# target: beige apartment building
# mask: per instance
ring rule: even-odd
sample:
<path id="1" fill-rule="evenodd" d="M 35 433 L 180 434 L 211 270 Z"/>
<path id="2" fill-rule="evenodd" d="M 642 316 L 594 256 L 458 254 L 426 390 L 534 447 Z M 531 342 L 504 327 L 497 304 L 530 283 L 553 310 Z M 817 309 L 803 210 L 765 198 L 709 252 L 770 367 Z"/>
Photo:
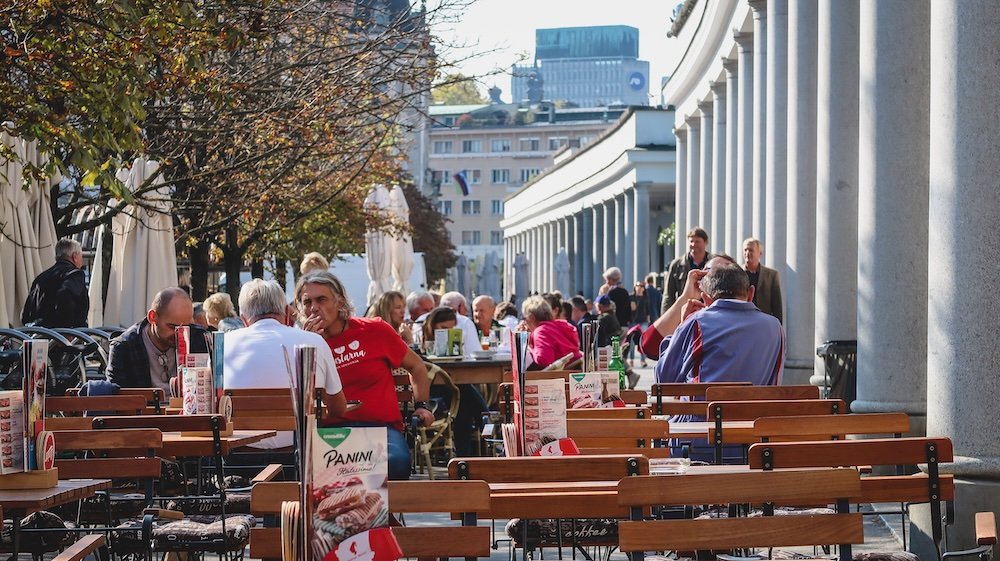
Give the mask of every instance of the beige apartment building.
<path id="1" fill-rule="evenodd" d="M 431 119 L 429 167 L 432 172 L 432 192 L 439 193 L 436 199 L 438 210 L 452 221 L 449 225 L 451 240 L 457 251 L 471 260 L 493 251 L 499 256 L 503 255 L 504 236 L 499 224 L 504 215 L 504 200 L 556 161 L 569 156 L 598 136 L 618 119 L 626 108 L 578 108 L 558 109 L 548 106 L 530 108 L 511 104 L 486 105 L 443 105 L 430 107 Z M 470 193 L 464 196 L 454 176 L 464 171 Z"/>

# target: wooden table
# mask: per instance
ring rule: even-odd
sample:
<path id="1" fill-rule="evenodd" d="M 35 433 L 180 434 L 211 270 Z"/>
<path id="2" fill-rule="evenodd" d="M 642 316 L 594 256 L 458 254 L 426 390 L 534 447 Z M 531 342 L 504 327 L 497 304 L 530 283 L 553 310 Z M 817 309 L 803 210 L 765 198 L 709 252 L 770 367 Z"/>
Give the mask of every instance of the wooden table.
<path id="1" fill-rule="evenodd" d="M 686 422 L 669 422 L 668 438 L 697 438 L 710 439 L 714 433 L 715 425 L 714 421 L 690 421 Z M 727 442 L 745 442 L 736 438 L 751 438 L 750 442 L 755 442 L 754 421 L 723 421 L 722 426 L 724 436 Z M 653 415 L 652 418 L 666 418 L 665 416 Z"/>
<path id="2" fill-rule="evenodd" d="M 33 512 L 48 509 L 52 507 L 80 500 L 94 495 L 97 491 L 109 488 L 112 480 L 106 479 L 80 479 L 78 480 L 59 480 L 57 486 L 51 488 L 39 489 L 0 490 L 0 503 L 3 507 L 4 515 L 12 517 L 13 529 L 13 558 L 17 560 L 20 550 L 20 524 L 23 517 Z"/>
<path id="3" fill-rule="evenodd" d="M 184 457 L 207 456 L 215 455 L 213 436 L 190 436 L 177 432 L 163 432 L 163 439 L 162 454 L 169 456 Z M 271 430 L 236 430 L 231 436 L 221 436 L 222 455 L 227 456 L 235 449 L 252 444 L 277 435 L 277 431 Z"/>
<path id="4" fill-rule="evenodd" d="M 456 361 L 427 359 L 440 367 L 448 373 L 455 384 L 499 384 L 505 381 L 510 381 L 511 360 L 466 360 Z"/>

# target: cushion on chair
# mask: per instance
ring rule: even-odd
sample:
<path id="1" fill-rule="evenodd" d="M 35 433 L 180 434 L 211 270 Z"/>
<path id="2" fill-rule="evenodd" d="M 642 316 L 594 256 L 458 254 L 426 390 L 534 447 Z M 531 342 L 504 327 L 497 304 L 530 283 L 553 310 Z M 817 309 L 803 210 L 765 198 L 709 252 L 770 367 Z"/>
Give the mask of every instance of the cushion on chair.
<path id="1" fill-rule="evenodd" d="M 230 551 L 242 549 L 248 541 L 250 529 L 256 524 L 255 517 L 247 515 L 226 516 L 224 536 L 222 520 L 216 516 L 192 515 L 180 520 L 170 521 L 163 519 L 154 520 L 152 532 L 153 548 L 157 551 L 187 551 L 193 548 L 204 551 Z M 112 533 L 114 551 L 118 554 L 143 551 L 148 546 L 140 540 L 142 518 L 136 518 L 119 525 L 116 531 Z M 214 542 L 213 546 L 194 545 L 196 542 Z"/>
<path id="2" fill-rule="evenodd" d="M 857 553 L 852 556 L 853 561 L 920 561 L 920 557 L 908 551 L 890 551 L 886 552 L 879 552 Z"/>
<path id="3" fill-rule="evenodd" d="M 39 511 L 30 514 L 22 519 L 20 524 L 22 529 L 51 529 L 51 532 L 21 532 L 21 551 L 25 553 L 30 552 L 44 552 L 59 549 L 73 542 L 76 534 L 64 530 L 75 528 L 74 524 L 66 522 L 57 515 L 47 511 Z M 4 520 L 0 537 L 0 550 L 10 551 L 13 545 L 12 520 Z"/>
<path id="4" fill-rule="evenodd" d="M 222 515 L 218 498 L 211 497 L 203 499 L 183 499 L 171 500 L 166 503 L 166 509 L 182 512 L 186 515 Z M 225 510 L 226 514 L 250 514 L 250 493 L 240 493 L 234 492 L 226 494 Z"/>

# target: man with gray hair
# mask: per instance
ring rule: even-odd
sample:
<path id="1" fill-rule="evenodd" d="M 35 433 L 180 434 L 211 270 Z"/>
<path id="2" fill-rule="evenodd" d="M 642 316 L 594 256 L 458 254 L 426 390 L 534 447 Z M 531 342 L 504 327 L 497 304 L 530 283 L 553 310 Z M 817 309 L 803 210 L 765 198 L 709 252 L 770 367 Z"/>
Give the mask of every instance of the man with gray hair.
<path id="1" fill-rule="evenodd" d="M 466 299 L 461 293 L 452 291 L 443 294 L 441 298 L 441 305 L 455 310 L 457 318 L 456 327 L 462 329 L 463 334 L 464 355 L 471 358 L 473 351 L 482 350 L 479 336 L 475 323 L 468 317 L 469 311 L 469 307 Z"/>
<path id="2" fill-rule="evenodd" d="M 255 278 L 242 286 L 239 298 L 240 316 L 248 327 L 226 332 L 224 344 L 224 388 L 229 389 L 285 388 L 290 385 L 283 346 L 291 356 L 296 345 L 308 345 L 316 348 L 316 387 L 323 390 L 323 399 L 329 415 L 340 417 L 346 410 L 346 402 L 331 350 L 322 337 L 316 333 L 284 325 L 287 305 L 284 292 L 277 282 Z M 252 447 L 267 449 L 284 448 L 293 444 L 292 432 L 281 431 L 276 436 L 257 443 Z"/>
<path id="3" fill-rule="evenodd" d="M 56 263 L 40 274 L 34 279 L 21 315 L 21 323 L 53 328 L 60 327 L 86 327 L 89 308 L 89 296 L 82 267 L 83 259 L 81 244 L 75 240 L 63 237 L 55 245 Z"/>
<path id="4" fill-rule="evenodd" d="M 715 257 L 706 266 L 707 273 L 700 280 L 702 300 L 690 299 L 681 315 L 685 318 L 671 336 L 663 340 L 660 346 L 660 356 L 655 368 L 657 383 L 744 381 L 759 385 L 773 385 L 779 383 L 784 357 L 784 334 L 781 324 L 776 318 L 760 311 L 753 303 L 754 291 L 745 270 L 721 257 Z"/>

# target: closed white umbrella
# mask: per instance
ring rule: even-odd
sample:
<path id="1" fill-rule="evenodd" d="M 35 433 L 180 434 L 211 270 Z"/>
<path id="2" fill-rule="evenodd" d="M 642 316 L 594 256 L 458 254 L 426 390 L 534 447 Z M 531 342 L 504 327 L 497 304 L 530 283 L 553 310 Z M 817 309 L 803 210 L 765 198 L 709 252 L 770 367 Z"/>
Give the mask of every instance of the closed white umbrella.
<path id="1" fill-rule="evenodd" d="M 529 287 L 529 262 L 524 253 L 518 253 L 515 257 L 513 265 L 514 275 L 514 293 L 519 304 L 527 298 Z"/>
<path id="2" fill-rule="evenodd" d="M 367 297 L 367 306 L 373 304 L 378 297 L 389 289 L 390 283 L 389 278 L 391 273 L 389 249 L 389 237 L 384 232 L 376 230 L 367 230 L 365 236 L 367 270 L 370 281 Z M 384 185 L 377 184 L 369 193 L 365 200 L 364 204 L 371 212 L 380 213 L 388 212 L 390 201 L 388 191 Z"/>
<path id="3" fill-rule="evenodd" d="M 43 270 L 38 250 L 38 242 L 32 217 L 29 208 L 30 194 L 23 189 L 23 166 L 21 162 L 6 161 L 0 177 L 0 190 L 2 194 L 2 219 L 0 239 L 0 260 L 3 264 L 2 279 L 3 304 L 0 308 L 0 326 L 20 326 L 20 314 L 34 278 Z M 12 147 L 17 156 L 23 160 L 28 156 L 27 143 L 0 131 L 0 141 Z"/>
<path id="4" fill-rule="evenodd" d="M 560 291 L 563 295 L 567 295 L 571 294 L 570 279 L 571 266 L 567 251 L 564 247 L 560 249 L 556 256 L 554 263 L 554 268 L 556 284 L 556 289 Z"/>
<path id="5" fill-rule="evenodd" d="M 407 295 L 410 289 L 409 281 L 415 262 L 412 237 L 409 233 L 401 233 L 391 239 L 389 243 L 390 249 L 390 256 L 391 272 L 393 279 L 393 289 Z M 389 209 L 392 214 L 400 223 L 409 224 L 409 210 L 402 187 L 397 185 L 389 192 Z"/>
<path id="6" fill-rule="evenodd" d="M 62 181 L 62 176 L 57 171 L 52 177 L 40 182 L 32 180 L 29 192 L 30 213 L 33 221 L 39 256 L 42 271 L 52 266 L 55 262 L 55 245 L 57 241 L 55 225 L 51 209 L 51 188 Z M 47 154 L 38 150 L 36 141 L 26 143 L 26 159 L 42 169 L 48 164 L 49 158 Z"/>
<path id="7" fill-rule="evenodd" d="M 165 288 L 177 285 L 177 270 L 169 190 L 165 187 L 160 187 L 140 196 L 146 209 L 130 205 L 112 221 L 113 247 L 107 300 L 104 311 L 104 323 L 126 326 L 136 322 L 146 315 L 149 305 L 156 293 Z M 133 192 L 143 185 L 148 178 L 156 176 L 155 183 L 162 184 L 157 162 L 140 157 L 134 160 L 131 169 L 120 170 L 118 177 Z"/>
<path id="8" fill-rule="evenodd" d="M 489 251 L 485 256 L 479 271 L 478 278 L 479 278 L 477 292 L 482 295 L 488 295 L 498 302 L 502 299 L 499 274 L 499 265 L 497 253 L 493 251 Z"/>

